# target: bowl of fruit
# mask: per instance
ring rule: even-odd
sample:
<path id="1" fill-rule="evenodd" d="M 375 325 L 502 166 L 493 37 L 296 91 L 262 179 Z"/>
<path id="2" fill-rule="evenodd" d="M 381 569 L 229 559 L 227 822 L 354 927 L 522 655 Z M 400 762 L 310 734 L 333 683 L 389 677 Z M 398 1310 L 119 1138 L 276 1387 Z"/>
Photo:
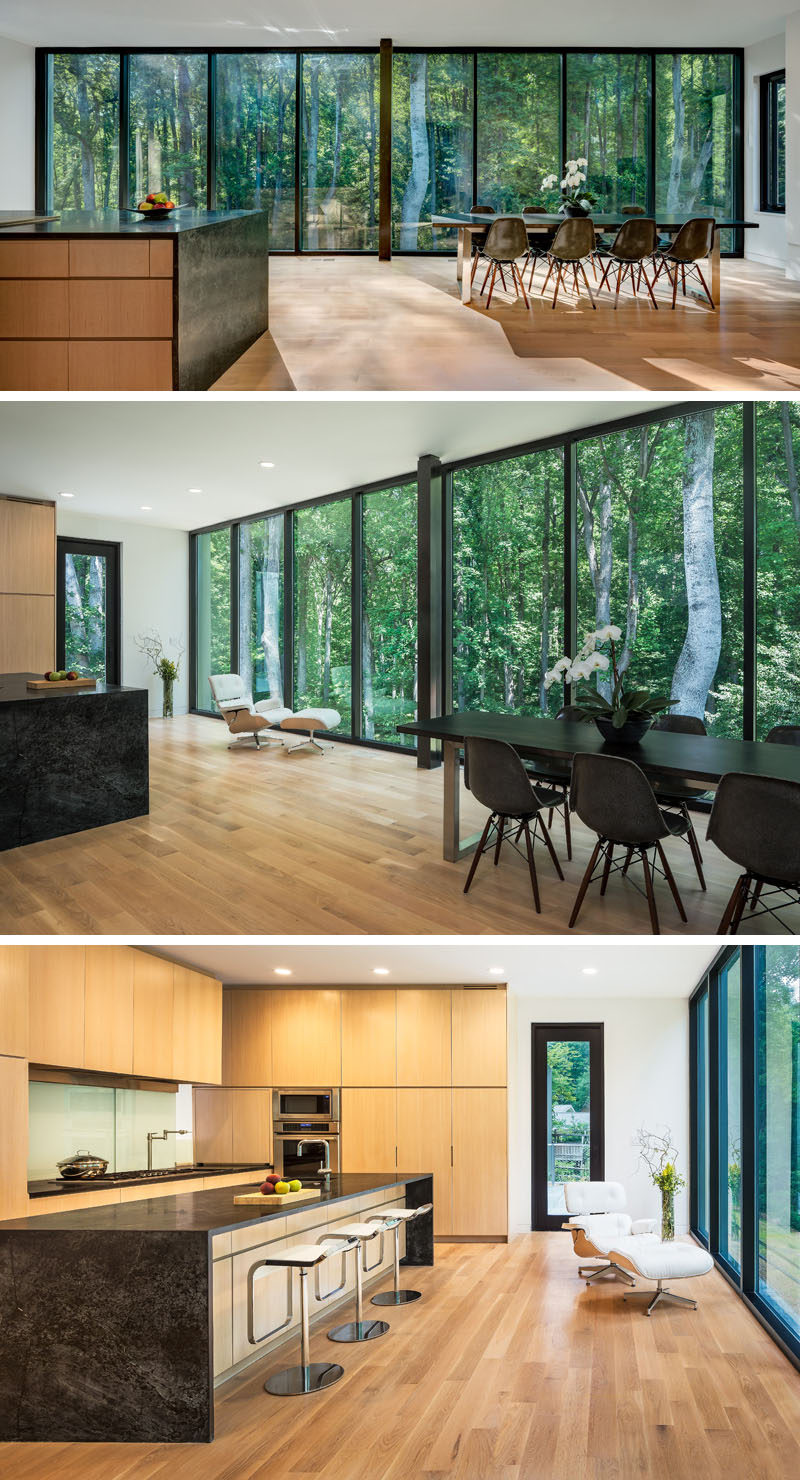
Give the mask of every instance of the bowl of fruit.
<path id="1" fill-rule="evenodd" d="M 175 202 L 170 199 L 165 192 L 150 192 L 136 209 L 148 219 L 163 219 L 169 216 L 176 207 Z"/>

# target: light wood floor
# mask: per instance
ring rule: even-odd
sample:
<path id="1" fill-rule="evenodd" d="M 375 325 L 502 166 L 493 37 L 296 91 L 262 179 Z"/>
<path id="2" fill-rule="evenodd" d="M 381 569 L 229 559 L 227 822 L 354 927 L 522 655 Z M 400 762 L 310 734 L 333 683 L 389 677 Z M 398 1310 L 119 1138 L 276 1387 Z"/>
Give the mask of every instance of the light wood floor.
<path id="1" fill-rule="evenodd" d="M 576 891 L 595 839 L 576 823 L 572 863 L 566 862 L 562 824 L 556 818 L 553 835 L 567 881 L 560 883 L 541 844 L 536 849 L 543 913 L 534 913 L 526 864 L 508 847 L 497 869 L 483 859 L 468 897 L 462 893 L 468 863 L 446 864 L 441 854 L 442 770 L 418 771 L 413 757 L 338 744 L 321 756 L 306 750 L 290 756 L 280 748 L 228 750 L 225 727 L 211 718 L 183 716 L 151 723 L 151 814 L 147 817 L 0 853 L 0 934 L 406 934 L 557 933 L 565 931 Z M 663 932 L 714 933 L 737 872 L 711 845 L 703 843 L 709 892 L 701 893 L 686 844 L 676 839 L 666 845 L 690 922 L 682 926 L 663 879 L 655 887 Z M 649 931 L 648 906 L 632 884 L 615 878 L 603 899 L 596 884 L 587 896 L 576 933 L 640 933 Z M 481 830 L 485 814 L 462 789 L 462 835 Z"/>
<path id="2" fill-rule="evenodd" d="M 650 389 L 673 393 L 692 390 L 737 395 L 796 389 L 800 384 L 800 284 L 787 282 L 781 271 L 748 261 L 730 259 L 722 262 L 722 303 L 718 312 L 691 300 L 672 312 L 664 298 L 658 312 L 628 295 L 615 312 L 610 295 L 604 294 L 595 313 L 585 297 L 560 299 L 554 311 L 536 288 L 531 311 L 507 294 L 496 294 L 488 313 L 477 296 L 471 308 L 461 306 L 453 259 L 397 257 L 387 264 L 372 258 L 275 257 L 270 266 L 270 330 L 216 383 L 215 390 L 298 390 L 611 390 Z"/>
<path id="3" fill-rule="evenodd" d="M 435 1268 L 404 1271 L 404 1282 L 422 1290 L 423 1302 L 387 1312 L 391 1333 L 366 1347 L 340 1346 L 335 1353 L 347 1373 L 337 1386 L 311 1398 L 279 1400 L 262 1391 L 267 1373 L 296 1360 L 294 1345 L 281 1349 L 218 1391 L 216 1437 L 212 1446 L 82 1445 L 0 1445 L 0 1468 L 6 1480 L 270 1480 L 631 1480 L 789 1480 L 800 1472 L 800 1376 L 717 1273 L 680 1283 L 680 1292 L 699 1299 L 698 1311 L 663 1305 L 647 1319 L 639 1302 L 624 1303 L 620 1284 L 586 1287 L 565 1234 L 524 1235 L 507 1246 L 437 1245 Z M 312 1337 L 312 1360 L 332 1359 L 324 1329 Z"/>

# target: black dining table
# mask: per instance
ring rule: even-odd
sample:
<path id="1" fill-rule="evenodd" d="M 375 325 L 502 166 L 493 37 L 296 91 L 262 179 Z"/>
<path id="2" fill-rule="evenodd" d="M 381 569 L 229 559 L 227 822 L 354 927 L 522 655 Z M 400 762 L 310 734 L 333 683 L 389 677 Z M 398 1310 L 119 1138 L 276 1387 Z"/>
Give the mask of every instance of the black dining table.
<path id="1" fill-rule="evenodd" d="M 715 786 L 726 772 L 739 772 L 800 782 L 800 747 L 712 736 L 693 735 L 651 729 L 635 746 L 607 744 L 593 722 L 575 722 L 496 713 L 464 711 L 396 726 L 399 733 L 440 741 L 443 753 L 443 858 L 454 863 L 474 850 L 479 836 L 460 839 L 460 754 L 468 737 L 497 739 L 511 744 L 523 758 L 548 758 L 569 764 L 576 753 L 619 755 L 634 761 L 646 773 L 670 774 Z"/>

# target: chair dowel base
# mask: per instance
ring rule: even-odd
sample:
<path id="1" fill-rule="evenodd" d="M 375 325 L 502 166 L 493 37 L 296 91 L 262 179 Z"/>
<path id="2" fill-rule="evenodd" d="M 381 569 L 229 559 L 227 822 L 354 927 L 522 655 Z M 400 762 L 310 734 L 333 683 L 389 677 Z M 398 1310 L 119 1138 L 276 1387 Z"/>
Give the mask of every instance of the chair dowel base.
<path id="1" fill-rule="evenodd" d="M 376 1339 L 386 1334 L 391 1329 L 386 1321 L 362 1321 L 344 1323 L 328 1332 L 328 1338 L 333 1341 L 349 1343 L 358 1343 Z"/>
<path id="2" fill-rule="evenodd" d="M 277 1396 L 296 1396 L 321 1391 L 337 1382 L 344 1374 L 344 1368 L 337 1363 L 311 1363 L 306 1366 L 297 1366 L 285 1369 L 271 1376 L 264 1384 L 264 1391 Z"/>
<path id="3" fill-rule="evenodd" d="M 412 1290 L 402 1289 L 397 1291 L 386 1291 L 380 1292 L 372 1297 L 371 1302 L 379 1306 L 399 1306 L 413 1302 L 421 1298 L 421 1292 Z"/>

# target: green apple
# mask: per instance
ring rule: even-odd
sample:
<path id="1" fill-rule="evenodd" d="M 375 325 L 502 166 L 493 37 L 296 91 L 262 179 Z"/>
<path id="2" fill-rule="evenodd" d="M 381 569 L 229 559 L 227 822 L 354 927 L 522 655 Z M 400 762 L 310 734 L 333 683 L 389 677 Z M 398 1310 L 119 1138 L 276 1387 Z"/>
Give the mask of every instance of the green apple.
<path id="1" fill-rule="evenodd" d="M 302 1189 L 302 1182 L 297 1179 L 293 1179 L 289 1184 L 289 1188 L 290 1192 L 296 1193 Z"/>
<path id="2" fill-rule="evenodd" d="M 288 1182 L 280 1181 L 274 1185 L 274 1193 L 278 1195 L 285 1195 L 291 1190 Z"/>

